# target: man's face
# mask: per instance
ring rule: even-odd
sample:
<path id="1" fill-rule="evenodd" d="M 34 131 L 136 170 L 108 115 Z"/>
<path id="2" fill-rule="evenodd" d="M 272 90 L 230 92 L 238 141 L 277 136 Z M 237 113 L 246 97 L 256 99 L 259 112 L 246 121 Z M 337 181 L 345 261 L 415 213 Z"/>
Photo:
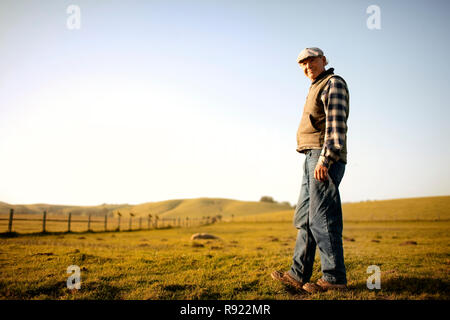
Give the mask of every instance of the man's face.
<path id="1" fill-rule="evenodd" d="M 310 57 L 304 60 L 303 60 L 299 63 L 305 74 L 311 81 L 315 80 L 323 71 L 325 71 L 326 58 L 323 56 L 319 56 L 321 57 Z"/>

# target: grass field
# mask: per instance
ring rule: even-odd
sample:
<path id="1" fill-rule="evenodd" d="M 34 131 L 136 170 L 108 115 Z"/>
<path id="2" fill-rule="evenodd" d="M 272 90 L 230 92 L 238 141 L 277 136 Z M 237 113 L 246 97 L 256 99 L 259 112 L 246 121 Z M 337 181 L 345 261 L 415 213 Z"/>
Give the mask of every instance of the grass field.
<path id="1" fill-rule="evenodd" d="M 297 293 L 270 278 L 270 272 L 275 269 L 286 270 L 290 266 L 296 231 L 290 222 L 280 221 L 238 221 L 224 222 L 194 227 L 160 229 L 147 231 L 34 235 L 0 238 L 0 299 L 270 299 L 450 299 L 450 221 L 386 222 L 348 222 L 344 224 L 344 249 L 349 288 L 348 292 L 330 292 L 307 295 Z M 368 265 L 378 265 L 381 269 L 381 290 L 369 290 L 366 286 Z M 69 290 L 66 286 L 68 275 L 66 271 L 69 265 L 78 265 L 81 269 L 81 290 Z M 218 236 L 221 240 L 190 240 L 191 235 L 198 232 L 207 232 Z M 312 281 L 320 277 L 320 261 L 317 253 Z"/>

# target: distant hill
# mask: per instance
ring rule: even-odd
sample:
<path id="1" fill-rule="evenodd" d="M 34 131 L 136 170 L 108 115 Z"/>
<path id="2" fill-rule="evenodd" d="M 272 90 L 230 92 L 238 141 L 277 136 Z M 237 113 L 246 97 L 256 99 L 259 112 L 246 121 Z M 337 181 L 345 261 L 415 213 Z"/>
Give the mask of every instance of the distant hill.
<path id="1" fill-rule="evenodd" d="M 368 201 L 353 203 L 345 203 L 342 205 L 343 211 L 343 217 L 344 221 L 394 221 L 420 220 L 426 221 L 435 220 L 450 220 L 450 196 L 440 196 L 438 197 L 408 198 L 400 199 L 386 200 Z M 293 217 L 293 210 L 285 210 L 283 211 L 273 212 L 256 215 L 252 215 L 241 218 L 241 220 L 256 221 L 292 221 Z"/>
<path id="2" fill-rule="evenodd" d="M 30 213 L 41 214 L 45 210 L 50 214 L 67 214 L 71 211 L 73 215 L 86 215 L 90 213 L 94 216 L 115 215 L 118 211 L 126 215 L 131 212 L 138 216 L 157 215 L 161 218 L 188 217 L 210 217 L 221 215 L 224 219 L 232 216 L 236 218 L 273 221 L 286 220 L 292 220 L 294 209 L 287 204 L 256 201 L 245 201 L 217 198 L 198 198 L 196 199 L 179 199 L 145 203 L 136 205 L 122 204 L 104 204 L 97 206 L 77 206 L 42 204 L 22 205 L 13 205 L 0 201 L 0 214 L 7 214 L 12 207 L 16 213 Z M 450 220 L 450 196 L 442 196 L 440 197 L 410 198 L 402 199 L 369 201 L 343 204 L 343 216 L 345 221 L 369 221 L 420 220 Z"/>
<path id="3" fill-rule="evenodd" d="M 0 202 L 0 214 L 4 214 L 8 213 L 12 207 L 16 213 L 42 214 L 45 209 L 50 214 L 67 214 L 70 212 L 74 215 L 86 215 L 90 214 L 94 216 L 114 215 L 118 212 L 127 215 L 131 212 L 138 216 L 146 216 L 149 214 L 170 218 L 177 217 L 201 217 L 221 215 L 222 217 L 243 216 L 264 213 L 268 213 L 292 208 L 287 204 L 265 202 L 245 201 L 215 198 L 198 198 L 196 199 L 189 199 L 169 200 L 157 202 L 150 202 L 137 205 L 122 204 L 120 205 L 111 205 L 105 204 L 97 206 L 69 206 L 45 204 L 17 205 L 12 205 L 4 202 Z"/>
<path id="4" fill-rule="evenodd" d="M 154 213 L 164 217 L 197 217 L 221 215 L 223 217 L 240 216 L 244 216 L 256 214 L 275 212 L 281 210 L 292 209 L 289 205 L 277 203 L 263 202 L 245 201 L 216 198 L 200 198 L 196 199 L 172 200 L 161 202 L 140 204 L 130 209 L 138 215 L 145 215 L 149 213 Z"/>
<path id="5" fill-rule="evenodd" d="M 439 196 L 435 197 L 409 198 L 388 200 L 370 201 L 343 204 L 344 215 L 344 219 L 349 220 L 361 221 L 380 220 L 450 220 L 450 196 Z"/>

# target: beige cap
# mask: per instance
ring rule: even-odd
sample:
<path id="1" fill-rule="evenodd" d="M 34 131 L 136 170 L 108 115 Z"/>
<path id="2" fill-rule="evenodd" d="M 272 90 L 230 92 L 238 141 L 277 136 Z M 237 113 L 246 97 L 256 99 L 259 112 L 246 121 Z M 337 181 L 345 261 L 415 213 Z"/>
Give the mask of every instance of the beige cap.
<path id="1" fill-rule="evenodd" d="M 305 58 L 322 56 L 324 55 L 322 50 L 320 48 L 314 47 L 310 47 L 312 48 L 306 48 L 303 50 L 302 50 L 297 59 L 297 63 L 300 63 L 301 61 L 307 59 Z"/>

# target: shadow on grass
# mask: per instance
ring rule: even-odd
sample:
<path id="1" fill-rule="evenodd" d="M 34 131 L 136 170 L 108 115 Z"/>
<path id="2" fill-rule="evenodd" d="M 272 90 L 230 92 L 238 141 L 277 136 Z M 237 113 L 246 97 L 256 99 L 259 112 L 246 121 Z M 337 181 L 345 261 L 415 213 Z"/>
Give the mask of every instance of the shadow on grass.
<path id="1" fill-rule="evenodd" d="M 199 285 L 187 284 L 169 284 L 167 285 L 161 285 L 162 292 L 159 294 L 158 299 L 165 300 L 179 299 L 196 300 L 215 300 L 220 299 L 222 293 L 214 291 L 212 288 L 202 287 L 197 286 Z"/>
<path id="2" fill-rule="evenodd" d="M 385 299 L 389 296 L 394 297 L 398 295 L 402 297 L 407 296 L 406 299 L 425 295 L 424 299 L 433 299 L 446 300 L 450 299 L 450 282 L 444 279 L 430 278 L 406 277 L 397 277 L 384 280 L 381 280 L 381 290 L 370 290 L 380 294 L 379 299 Z M 285 290 L 293 299 L 307 299 L 312 296 L 308 293 L 303 291 L 299 291 L 287 285 L 282 284 Z M 360 293 L 368 290 L 366 282 L 362 282 L 355 285 L 349 285 L 348 290 L 341 291 L 344 295 L 344 299 L 346 293 L 354 293 L 358 295 Z M 428 294 L 431 297 L 427 297 Z"/>
<path id="3" fill-rule="evenodd" d="M 195 287 L 194 285 L 184 284 L 171 284 L 167 285 L 163 285 L 163 289 L 166 291 L 173 292 L 189 290 L 191 290 Z"/>
<path id="4" fill-rule="evenodd" d="M 381 288 L 379 291 L 385 294 L 405 294 L 410 295 L 433 294 L 431 295 L 439 294 L 444 299 L 450 299 L 450 282 L 444 279 L 430 278 L 407 277 L 399 276 L 401 277 L 391 278 L 385 280 L 381 279 Z M 368 290 L 366 283 L 359 283 L 359 284 L 349 287 L 350 290 L 363 291 Z"/>
<path id="5" fill-rule="evenodd" d="M 63 294 L 66 287 L 66 285 L 64 282 L 55 280 L 49 280 L 41 282 L 33 283 L 32 285 L 28 285 L 28 283 L 17 281 L 19 282 L 0 281 L 0 296 L 4 299 L 31 299 L 39 296 L 43 299 L 53 299 L 57 298 Z"/>
<path id="6" fill-rule="evenodd" d="M 83 299 L 106 300 L 120 299 L 121 288 L 117 286 L 111 285 L 104 282 L 94 281 L 95 282 L 86 283 L 84 286 L 85 291 L 89 293 L 86 297 L 83 297 Z"/>
<path id="7" fill-rule="evenodd" d="M 179 227 L 170 226 L 161 227 L 150 229 L 142 229 L 122 230 L 118 230 L 96 231 L 91 230 L 83 231 L 73 231 L 67 232 L 69 231 L 53 232 L 38 232 L 28 233 L 6 232 L 0 233 L 0 238 L 6 238 L 25 237 L 34 236 L 32 237 L 40 236 L 57 235 L 78 234 L 82 235 L 83 234 L 95 234 L 118 233 L 123 233 L 139 231 L 145 231 L 164 230 L 176 228 L 181 228 Z"/>

